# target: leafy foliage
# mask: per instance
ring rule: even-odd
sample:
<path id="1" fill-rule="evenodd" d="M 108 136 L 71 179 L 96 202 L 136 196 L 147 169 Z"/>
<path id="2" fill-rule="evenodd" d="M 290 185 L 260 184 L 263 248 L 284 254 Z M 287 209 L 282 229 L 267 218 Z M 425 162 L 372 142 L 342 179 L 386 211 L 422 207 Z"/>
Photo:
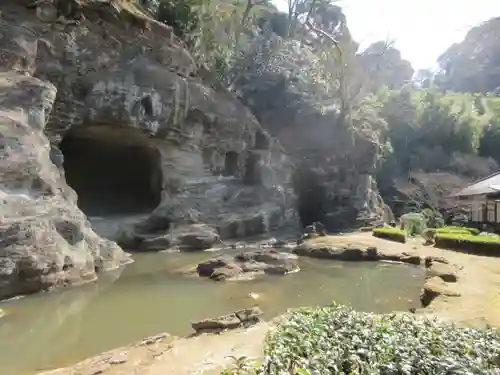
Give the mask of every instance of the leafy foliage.
<path id="1" fill-rule="evenodd" d="M 474 155 L 489 157 L 500 157 L 498 150 L 494 145 L 492 133 L 496 134 L 498 127 L 496 123 L 500 117 L 500 113 L 494 113 L 487 103 L 492 102 L 496 104 L 496 98 L 487 100 L 482 112 L 478 110 L 478 96 L 467 93 L 442 92 L 435 88 L 417 89 L 406 87 L 399 90 L 382 90 L 377 93 L 377 100 L 381 102 L 379 114 L 388 124 L 387 137 L 394 150 L 387 167 L 393 170 L 395 166 L 399 171 L 422 170 L 432 172 L 442 170 L 449 170 L 473 177 L 484 176 L 497 168 L 496 163 L 488 165 L 488 161 L 473 159 Z"/>
<path id="2" fill-rule="evenodd" d="M 303 309 L 295 312 L 268 338 L 266 350 L 267 360 L 258 370 L 258 374 L 349 374 L 353 375 L 426 374 L 441 375 L 460 374 L 495 375 L 499 367 L 500 334 L 494 329 L 478 330 L 458 327 L 435 319 L 421 318 L 408 314 L 395 314 L 379 315 L 354 311 L 347 307 L 333 304 L 332 306 L 314 309 Z"/>

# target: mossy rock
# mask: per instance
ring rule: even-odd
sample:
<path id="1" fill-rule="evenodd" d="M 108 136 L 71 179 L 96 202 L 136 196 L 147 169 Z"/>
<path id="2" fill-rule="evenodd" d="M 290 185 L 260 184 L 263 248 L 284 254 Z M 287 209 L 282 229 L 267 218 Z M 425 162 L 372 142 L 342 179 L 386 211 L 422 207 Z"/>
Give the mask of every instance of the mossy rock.
<path id="1" fill-rule="evenodd" d="M 403 230 L 395 228 L 389 227 L 383 227 L 381 228 L 375 228 L 372 233 L 375 237 L 379 238 L 386 239 L 402 243 L 406 243 L 407 239 L 407 233 Z"/>

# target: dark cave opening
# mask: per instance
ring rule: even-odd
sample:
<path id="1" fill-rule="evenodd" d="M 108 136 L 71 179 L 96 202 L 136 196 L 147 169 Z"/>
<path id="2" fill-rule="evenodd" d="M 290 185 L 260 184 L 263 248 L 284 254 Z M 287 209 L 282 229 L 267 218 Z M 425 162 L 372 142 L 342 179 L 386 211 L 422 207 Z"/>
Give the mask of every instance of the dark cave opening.
<path id="1" fill-rule="evenodd" d="M 236 176 L 238 172 L 239 166 L 239 156 L 237 152 L 232 151 L 228 151 L 225 156 L 224 176 Z"/>
<path id="2" fill-rule="evenodd" d="M 325 193 L 321 186 L 305 186 L 299 191 L 298 198 L 298 213 L 302 226 L 305 227 L 317 221 L 325 223 L 325 216 L 326 212 L 325 207 Z"/>
<path id="3" fill-rule="evenodd" d="M 293 176 L 294 188 L 297 198 L 297 209 L 302 226 L 305 227 L 317 221 L 324 223 L 327 210 L 327 192 L 320 176 L 309 168 L 298 168 Z"/>
<path id="4" fill-rule="evenodd" d="M 64 170 L 67 183 L 75 190 L 78 196 L 78 205 L 86 215 L 104 216 L 138 214 L 150 212 L 156 208 L 160 202 L 162 181 L 161 156 L 158 150 L 140 141 L 140 137 L 135 132 L 130 138 L 123 130 L 114 130 L 108 133 L 90 129 L 86 127 L 68 133 L 63 139 L 60 145 L 60 149 L 64 157 Z"/>

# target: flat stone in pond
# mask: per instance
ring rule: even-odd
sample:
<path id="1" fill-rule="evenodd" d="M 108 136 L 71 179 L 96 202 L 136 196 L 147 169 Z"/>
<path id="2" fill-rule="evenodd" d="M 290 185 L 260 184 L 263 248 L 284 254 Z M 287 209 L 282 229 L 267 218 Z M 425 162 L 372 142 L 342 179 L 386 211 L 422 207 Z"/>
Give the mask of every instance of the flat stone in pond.
<path id="1" fill-rule="evenodd" d="M 378 251 L 374 248 L 364 249 L 353 247 L 332 247 L 328 246 L 315 248 L 316 247 L 308 247 L 306 243 L 303 243 L 295 248 L 293 252 L 298 255 L 321 259 L 327 259 L 351 261 L 371 261 L 378 260 Z"/>
<path id="2" fill-rule="evenodd" d="M 244 274 L 258 273 L 275 274 L 283 275 L 299 270 L 298 261 L 298 256 L 294 254 L 268 249 L 270 250 L 259 250 L 244 252 L 234 255 L 224 255 L 209 259 L 198 264 L 197 269 L 199 276 L 205 277 L 209 277 L 214 280 L 219 281 L 229 279 L 233 279 Z"/>
<path id="3" fill-rule="evenodd" d="M 229 329 L 233 329 L 258 323 L 260 321 L 260 317 L 263 313 L 257 306 L 252 308 L 240 310 L 230 314 L 211 319 L 206 319 L 192 323 L 192 327 L 197 333 L 212 332 L 220 332 Z"/>

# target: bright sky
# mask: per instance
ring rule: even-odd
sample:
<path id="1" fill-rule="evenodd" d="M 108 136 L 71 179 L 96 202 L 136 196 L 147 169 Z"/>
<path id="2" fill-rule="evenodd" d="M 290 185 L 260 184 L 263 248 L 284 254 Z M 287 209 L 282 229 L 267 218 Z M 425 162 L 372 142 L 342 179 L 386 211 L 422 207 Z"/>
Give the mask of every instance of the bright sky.
<path id="1" fill-rule="evenodd" d="M 364 0 L 338 0 L 338 4 L 342 6 L 347 17 L 348 25 L 355 39 L 361 44 L 361 48 L 365 48 L 373 42 L 380 40 L 389 40 L 394 41 L 396 47 L 401 51 L 403 58 L 408 59 L 415 69 L 433 67 L 438 57 L 453 43 L 460 42 L 471 27 L 491 18 L 500 16 L 500 0 Z M 287 11 L 287 0 L 274 0 L 277 7 L 284 11 Z"/>

